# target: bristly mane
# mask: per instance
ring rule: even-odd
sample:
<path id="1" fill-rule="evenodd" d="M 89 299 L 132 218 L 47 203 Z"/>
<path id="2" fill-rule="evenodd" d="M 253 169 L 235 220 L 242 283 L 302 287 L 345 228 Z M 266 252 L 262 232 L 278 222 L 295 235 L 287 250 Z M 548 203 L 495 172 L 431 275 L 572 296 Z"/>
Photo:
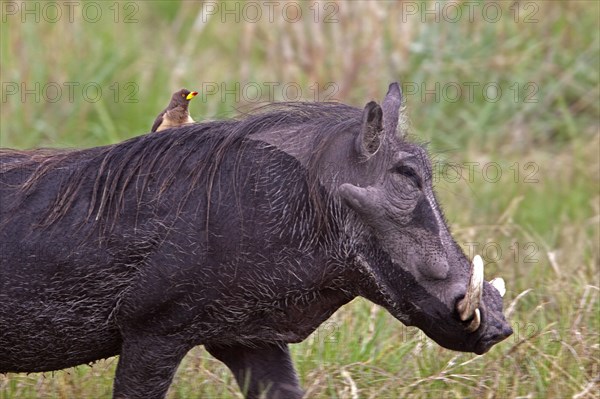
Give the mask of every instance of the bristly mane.
<path id="1" fill-rule="evenodd" d="M 38 221 L 41 226 L 50 226 L 68 213 L 86 183 L 94 182 L 88 209 L 84 222 L 103 220 L 105 224 L 110 220 L 113 227 L 122 208 L 126 189 L 133 183 L 145 189 L 152 175 L 160 184 L 156 196 L 160 196 L 177 180 L 184 180 L 189 187 L 177 210 L 184 205 L 193 189 L 200 184 L 206 184 L 209 198 L 214 177 L 228 148 L 256 133 L 283 129 L 296 131 L 314 144 L 307 167 L 311 197 L 323 212 L 323 203 L 317 199 L 318 173 L 318 163 L 322 153 L 336 133 L 347 132 L 357 133 L 361 123 L 361 110 L 353 107 L 338 103 L 296 103 L 271 103 L 235 120 L 212 121 L 189 125 L 165 132 L 147 134 L 112 145 L 79 150 L 43 149 L 24 151 L 0 149 L 0 184 L 7 184 L 5 178 L 9 172 L 17 170 L 26 178 L 17 183 L 15 199 L 10 205 L 13 215 L 24 199 L 39 188 L 40 182 L 51 172 L 62 169 L 65 174 L 53 202 L 49 204 L 43 220 Z M 178 172 L 191 154 L 201 154 L 201 160 L 193 172 L 184 177 Z"/>

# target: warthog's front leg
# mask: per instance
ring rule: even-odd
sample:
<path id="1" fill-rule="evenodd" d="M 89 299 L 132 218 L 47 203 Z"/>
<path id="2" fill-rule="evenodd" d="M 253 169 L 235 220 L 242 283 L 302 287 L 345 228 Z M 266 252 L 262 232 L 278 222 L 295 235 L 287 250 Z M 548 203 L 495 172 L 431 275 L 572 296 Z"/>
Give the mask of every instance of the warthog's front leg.
<path id="1" fill-rule="evenodd" d="M 301 388 L 286 344 L 263 344 L 253 348 L 239 345 L 225 346 L 206 345 L 206 349 L 215 357 L 226 364 L 233 373 L 240 387 L 245 394 L 247 399 L 257 399 L 261 398 L 272 399 L 299 399 L 303 397 L 303 392 Z"/>
<path id="2" fill-rule="evenodd" d="M 151 336 L 143 336 L 141 337 L 131 337 L 124 339 L 116 373 L 113 392 L 113 399 L 160 399 L 164 398 L 179 364 L 190 348 L 186 345 L 171 337 Z"/>

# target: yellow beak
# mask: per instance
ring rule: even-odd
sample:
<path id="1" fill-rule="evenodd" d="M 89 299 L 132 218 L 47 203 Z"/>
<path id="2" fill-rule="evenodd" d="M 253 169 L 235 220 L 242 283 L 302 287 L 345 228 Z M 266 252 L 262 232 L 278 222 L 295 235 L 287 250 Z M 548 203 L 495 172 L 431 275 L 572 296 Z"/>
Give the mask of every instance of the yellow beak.
<path id="1" fill-rule="evenodd" d="M 188 94 L 186 98 L 188 100 L 190 100 L 195 97 L 198 93 L 199 92 L 192 92 Z"/>

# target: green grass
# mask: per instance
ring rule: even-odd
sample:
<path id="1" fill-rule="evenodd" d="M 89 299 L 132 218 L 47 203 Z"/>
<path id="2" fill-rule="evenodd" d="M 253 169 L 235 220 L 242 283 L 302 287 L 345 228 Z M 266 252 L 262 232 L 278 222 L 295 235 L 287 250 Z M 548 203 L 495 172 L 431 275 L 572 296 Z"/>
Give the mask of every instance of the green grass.
<path id="1" fill-rule="evenodd" d="M 303 384 L 310 398 L 568 398 L 598 398 L 600 389 L 600 228 L 599 91 L 600 37 L 598 31 L 598 2 L 522 2 L 517 24 L 511 2 L 499 2 L 504 16 L 495 24 L 482 19 L 480 2 L 471 24 L 463 2 L 463 16 L 457 23 L 421 21 L 421 13 L 403 20 L 402 6 L 392 2 L 338 2 L 337 23 L 315 24 L 309 2 L 303 4 L 303 22 L 288 23 L 276 12 L 273 24 L 264 17 L 257 23 L 222 22 L 219 15 L 211 16 L 203 27 L 194 26 L 201 3 L 189 1 L 137 1 L 136 23 L 123 24 L 126 2 L 120 3 L 120 22 L 115 24 L 109 2 L 101 3 L 105 17 L 92 25 L 75 13 L 75 22 L 37 23 L 10 16 L 0 25 L 2 100 L 0 114 L 0 147 L 85 147 L 114 143 L 148 131 L 156 114 L 165 107 L 171 93 L 181 87 L 202 90 L 206 81 L 232 86 L 254 82 L 265 89 L 265 82 L 298 83 L 305 99 L 314 99 L 316 82 L 323 100 L 327 83 L 335 83 L 335 99 L 358 106 L 382 97 L 390 81 L 404 82 L 413 139 L 428 143 L 438 170 L 448 164 L 478 162 L 471 181 L 465 168 L 461 180 L 443 175 L 435 185 L 457 242 L 466 250 L 475 243 L 486 259 L 486 278 L 502 275 L 507 283 L 506 305 L 515 334 L 482 357 L 444 350 L 413 328 L 406 328 L 382 310 L 359 298 L 343 308 L 302 344 L 292 345 L 292 353 Z M 0 399 L 43 398 L 109 398 L 115 359 L 53 373 L 0 376 Z M 235 398 L 240 396 L 228 370 L 199 347 L 190 352 L 178 370 L 168 398 Z M 33 87 L 53 82 L 97 83 L 104 92 L 97 102 L 86 101 L 77 89 L 72 103 L 64 92 L 56 102 L 5 95 L 6 82 Z M 191 111 L 196 120 L 232 117 L 258 103 L 220 94 L 193 99 Z M 424 95 L 421 88 L 431 89 L 455 83 L 465 90 L 465 82 L 497 83 L 504 92 L 497 102 L 487 101 L 479 88 L 470 100 L 465 91 L 457 102 L 446 96 Z M 503 176 L 495 183 L 483 171 L 493 161 L 499 165 Z M 523 19 L 534 9 L 537 22 L 527 23 Z M 280 89 L 275 91 L 274 100 L 286 99 Z M 124 99 L 135 90 L 131 103 Z M 502 256 L 491 250 L 499 246 Z M 321 20 L 326 10 L 321 3 Z"/>

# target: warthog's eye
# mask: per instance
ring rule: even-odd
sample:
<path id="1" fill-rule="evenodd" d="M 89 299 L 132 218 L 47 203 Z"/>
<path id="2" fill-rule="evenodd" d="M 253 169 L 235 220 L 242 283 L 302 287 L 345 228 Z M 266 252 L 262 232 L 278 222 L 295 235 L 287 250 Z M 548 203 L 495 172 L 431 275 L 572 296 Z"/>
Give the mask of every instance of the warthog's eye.
<path id="1" fill-rule="evenodd" d="M 396 165 L 392 170 L 392 172 L 406 177 L 410 179 L 413 184 L 419 189 L 422 189 L 422 180 L 421 178 L 412 167 L 405 165 Z"/>

